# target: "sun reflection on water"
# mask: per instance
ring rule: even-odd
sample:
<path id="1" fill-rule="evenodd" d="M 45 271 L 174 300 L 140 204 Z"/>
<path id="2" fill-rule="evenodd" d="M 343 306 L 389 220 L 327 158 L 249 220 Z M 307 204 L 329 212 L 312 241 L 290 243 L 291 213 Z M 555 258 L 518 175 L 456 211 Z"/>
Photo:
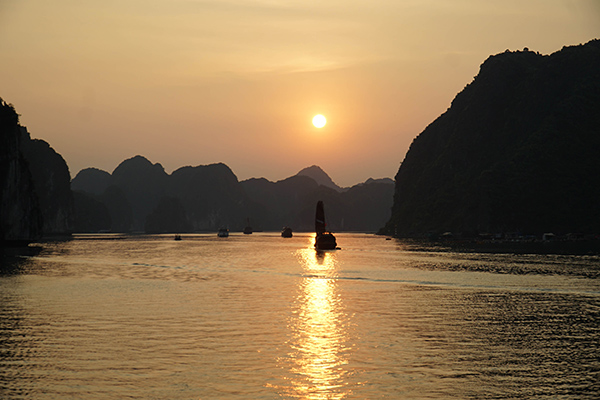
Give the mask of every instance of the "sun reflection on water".
<path id="1" fill-rule="evenodd" d="M 291 380 L 290 396 L 308 399 L 343 399 L 348 393 L 345 382 L 347 358 L 345 358 L 347 337 L 347 317 L 345 313 L 335 277 L 337 266 L 337 256 L 335 252 L 316 252 L 312 247 L 297 251 L 298 258 L 303 268 L 304 277 L 299 285 L 295 306 L 295 313 L 289 323 L 289 328 L 292 337 L 290 343 L 289 365 Z"/>

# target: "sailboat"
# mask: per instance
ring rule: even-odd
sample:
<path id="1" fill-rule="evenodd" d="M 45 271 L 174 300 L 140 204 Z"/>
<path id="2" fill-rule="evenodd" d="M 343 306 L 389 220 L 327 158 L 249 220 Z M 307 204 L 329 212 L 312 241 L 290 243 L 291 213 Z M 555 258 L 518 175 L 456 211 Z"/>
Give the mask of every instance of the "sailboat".
<path id="1" fill-rule="evenodd" d="M 317 250 L 331 250 L 336 249 L 337 244 L 335 237 L 332 233 L 327 231 L 326 226 L 325 219 L 323 201 L 318 201 L 317 203 L 315 221 L 315 230 L 316 234 L 315 241 L 315 245 L 314 245 Z"/>
<path id="2" fill-rule="evenodd" d="M 250 221 L 248 217 L 247 220 L 247 224 L 243 231 L 244 234 L 252 234 L 253 232 L 253 230 L 251 226 L 250 225 Z"/>

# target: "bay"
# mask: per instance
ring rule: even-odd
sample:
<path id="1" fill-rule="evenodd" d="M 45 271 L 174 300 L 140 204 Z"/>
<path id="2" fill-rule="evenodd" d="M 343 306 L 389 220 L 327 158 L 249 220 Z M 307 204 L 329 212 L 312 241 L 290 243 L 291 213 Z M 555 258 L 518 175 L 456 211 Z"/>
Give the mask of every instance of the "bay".
<path id="1" fill-rule="evenodd" d="M 511 254 L 452 251 L 364 234 L 336 234 L 341 250 L 319 253 L 312 247 L 313 235 L 300 233 L 287 240 L 276 233 L 237 234 L 222 239 L 212 234 L 184 235 L 180 242 L 169 235 L 77 235 L 71 240 L 33 244 L 40 253 L 22 258 L 0 278 L 0 399 L 307 399 L 597 398 L 600 393 L 600 257 L 591 255 Z"/>

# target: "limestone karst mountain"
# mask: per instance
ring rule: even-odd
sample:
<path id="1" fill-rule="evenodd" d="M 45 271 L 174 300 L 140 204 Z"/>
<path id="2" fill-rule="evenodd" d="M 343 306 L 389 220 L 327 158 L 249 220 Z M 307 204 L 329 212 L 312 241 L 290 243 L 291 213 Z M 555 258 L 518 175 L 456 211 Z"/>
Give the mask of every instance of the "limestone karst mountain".
<path id="1" fill-rule="evenodd" d="M 70 187 L 70 176 L 68 166 L 62 157 L 45 141 L 31 138 L 27 129 L 19 124 L 19 117 L 13 106 L 0 99 L 0 188 L 1 192 L 0 215 L 0 243 L 25 242 L 39 238 L 43 235 L 59 235 L 70 234 L 73 228 L 74 215 L 73 206 L 73 197 Z"/>
<path id="2" fill-rule="evenodd" d="M 329 175 L 318 166 L 314 165 L 303 169 L 296 174 L 298 176 L 307 176 L 311 178 L 318 184 L 327 187 L 331 188 L 339 192 L 343 191 L 344 189 L 337 185 L 329 176 Z"/>
<path id="3" fill-rule="evenodd" d="M 21 151 L 21 143 L 22 139 L 18 115 L 13 106 L 0 99 L 0 193 L 0 242 L 11 242 L 32 240 L 41 237 L 43 220 L 29 165 Z"/>
<path id="4" fill-rule="evenodd" d="M 412 236 L 449 232 L 471 235 L 487 232 L 519 232 L 525 234 L 584 232 L 600 232 L 600 209 L 597 205 L 600 194 L 600 156 L 600 40 L 594 40 L 584 45 L 566 47 L 550 55 L 542 55 L 528 50 L 504 53 L 489 57 L 481 66 L 479 75 L 455 97 L 450 108 L 415 138 L 397 174 L 393 213 L 383 232 L 403 236 Z"/>
<path id="5" fill-rule="evenodd" d="M 388 179 L 376 180 L 371 179 L 352 188 L 342 191 L 320 184 L 308 175 L 298 174 L 277 182 L 271 182 L 263 178 L 255 178 L 239 182 L 232 170 L 224 163 L 182 167 L 170 174 L 166 173 L 160 164 L 155 164 L 140 155 L 123 162 L 112 175 L 100 170 L 88 169 L 82 170 L 73 180 L 73 188 L 77 193 L 78 205 L 96 208 L 96 215 L 107 215 L 94 200 L 100 202 L 109 211 L 111 231 L 145 231 L 150 233 L 215 231 L 224 225 L 233 231 L 241 231 L 250 217 L 254 230 L 278 231 L 284 226 L 293 226 L 295 231 L 311 231 L 313 227 L 314 204 L 319 200 L 325 200 L 330 210 L 328 217 L 333 230 L 376 231 L 389 218 L 392 201 L 393 181 Z M 94 231 L 90 226 L 90 211 L 78 210 L 78 214 L 87 218 L 78 225 L 83 229 Z M 315 172 L 329 183 L 334 182 L 318 167 L 314 166 L 304 170 Z M 117 226 L 118 221 L 128 221 L 127 215 L 133 215 L 133 223 Z M 97 217 L 98 228 L 107 226 L 106 220 Z M 115 204 L 120 192 L 120 205 Z M 113 202 L 108 201 L 111 190 Z"/>

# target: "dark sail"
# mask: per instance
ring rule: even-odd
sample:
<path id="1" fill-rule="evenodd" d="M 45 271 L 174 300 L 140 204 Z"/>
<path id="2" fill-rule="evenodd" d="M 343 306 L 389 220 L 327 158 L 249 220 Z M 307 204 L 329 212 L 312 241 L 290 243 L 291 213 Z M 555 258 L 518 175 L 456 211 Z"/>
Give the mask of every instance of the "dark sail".
<path id="1" fill-rule="evenodd" d="M 316 211 L 315 222 L 315 229 L 316 233 L 315 240 L 315 248 L 320 251 L 321 250 L 333 250 L 337 248 L 337 245 L 335 237 L 332 233 L 327 231 L 326 227 L 323 202 L 318 200 Z"/>
<path id="2" fill-rule="evenodd" d="M 322 233 L 326 231 L 326 227 L 324 211 L 323 203 L 322 201 L 318 201 L 316 209 L 315 224 L 315 232 L 318 234 Z"/>

